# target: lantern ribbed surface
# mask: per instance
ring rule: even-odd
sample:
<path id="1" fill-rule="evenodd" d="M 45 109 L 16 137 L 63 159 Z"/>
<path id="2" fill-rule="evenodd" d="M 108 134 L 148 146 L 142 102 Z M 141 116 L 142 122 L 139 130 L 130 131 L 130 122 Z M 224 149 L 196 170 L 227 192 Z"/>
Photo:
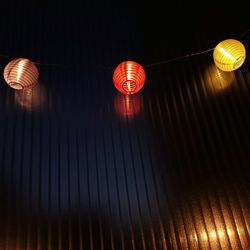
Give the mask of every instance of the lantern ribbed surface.
<path id="1" fill-rule="evenodd" d="M 38 69 L 34 63 L 28 59 L 24 58 L 16 58 L 9 62 L 6 66 L 3 73 L 4 77 L 5 80 L 10 87 L 15 89 L 18 90 L 30 88 L 34 86 L 37 83 L 39 75 Z"/>
<path id="2" fill-rule="evenodd" d="M 143 86 L 145 82 L 146 77 L 144 69 L 139 63 L 132 61 L 127 61 L 120 63 L 115 69 L 113 75 L 113 82 L 117 90 L 124 94 L 133 94 L 138 92 Z"/>
<path id="3" fill-rule="evenodd" d="M 213 56 L 214 62 L 218 68 L 224 71 L 232 71 L 238 69 L 244 62 L 246 58 L 246 51 L 244 46 L 240 41 L 233 39 L 226 39 L 218 44 L 215 48 L 213 52 Z"/>

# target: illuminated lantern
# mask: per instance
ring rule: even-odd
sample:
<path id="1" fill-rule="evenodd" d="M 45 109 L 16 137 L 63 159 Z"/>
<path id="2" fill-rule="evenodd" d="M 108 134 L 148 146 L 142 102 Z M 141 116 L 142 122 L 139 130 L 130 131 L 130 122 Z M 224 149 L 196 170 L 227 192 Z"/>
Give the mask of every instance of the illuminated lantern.
<path id="1" fill-rule="evenodd" d="M 113 82 L 117 90 L 119 91 L 123 94 L 134 94 L 138 92 L 143 86 L 145 82 L 146 77 L 144 69 L 141 65 L 136 62 L 132 61 L 127 61 L 120 63 L 115 69 L 113 75 Z"/>
<path id="2" fill-rule="evenodd" d="M 213 52 L 213 57 L 215 65 L 220 69 L 224 71 L 232 71 L 238 69 L 244 62 L 246 58 L 246 50 L 244 46 L 240 41 L 233 39 L 226 39 L 218 44 L 215 48 Z"/>
<path id="3" fill-rule="evenodd" d="M 5 80 L 10 87 L 15 89 L 18 90 L 30 88 L 34 86 L 37 83 L 39 75 L 38 69 L 34 63 L 28 59 L 24 58 L 18 58 L 9 62 L 6 66 L 3 73 L 4 77 Z"/>

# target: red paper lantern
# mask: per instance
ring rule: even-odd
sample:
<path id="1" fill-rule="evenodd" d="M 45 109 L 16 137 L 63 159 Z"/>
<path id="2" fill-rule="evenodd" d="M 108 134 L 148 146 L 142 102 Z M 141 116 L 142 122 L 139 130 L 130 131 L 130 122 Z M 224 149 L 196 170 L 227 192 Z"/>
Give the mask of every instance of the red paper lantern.
<path id="1" fill-rule="evenodd" d="M 3 73 L 5 81 L 10 87 L 15 89 L 18 90 L 30 88 L 34 86 L 37 83 L 39 75 L 38 69 L 34 63 L 28 59 L 24 58 L 18 58 L 9 62 L 6 66 Z"/>
<path id="2" fill-rule="evenodd" d="M 123 94 L 134 94 L 138 92 L 143 86 L 145 82 L 146 77 L 144 69 L 141 65 L 136 62 L 132 61 L 127 61 L 120 63 L 115 69 L 113 75 L 113 82 L 117 90 L 121 92 Z"/>

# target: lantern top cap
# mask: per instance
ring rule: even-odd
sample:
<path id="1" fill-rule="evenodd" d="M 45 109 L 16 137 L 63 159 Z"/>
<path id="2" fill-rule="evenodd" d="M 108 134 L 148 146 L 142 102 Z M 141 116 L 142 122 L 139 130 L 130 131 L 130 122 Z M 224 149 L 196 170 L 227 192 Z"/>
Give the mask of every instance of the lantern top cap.
<path id="1" fill-rule="evenodd" d="M 132 60 L 127 60 L 120 62 L 118 65 L 118 66 L 122 64 L 131 64 L 129 63 L 133 64 L 136 64 L 141 66 L 142 68 L 143 66 L 141 64 L 136 61 Z"/>
<path id="2" fill-rule="evenodd" d="M 237 43 L 243 46 L 244 47 L 243 43 L 240 41 L 236 39 L 232 38 L 227 38 L 229 39 L 225 39 L 218 43 L 216 47 L 224 43 L 230 42 Z"/>

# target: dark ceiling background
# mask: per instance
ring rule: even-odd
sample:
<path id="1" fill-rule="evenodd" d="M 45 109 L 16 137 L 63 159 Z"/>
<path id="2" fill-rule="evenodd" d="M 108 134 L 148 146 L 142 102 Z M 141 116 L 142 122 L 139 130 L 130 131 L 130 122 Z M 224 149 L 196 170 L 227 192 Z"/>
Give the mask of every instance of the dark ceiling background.
<path id="1" fill-rule="evenodd" d="M 249 231 L 250 208 L 249 183 L 249 108 L 249 30 L 248 9 L 241 3 L 179 2 L 87 1 L 16 1 L 1 3 L 0 28 L 0 63 L 2 70 L 11 59 L 24 56 L 37 63 L 40 75 L 39 84 L 33 91 L 31 97 L 10 88 L 1 76 L 0 89 L 0 249 L 78 250 L 109 249 L 129 250 L 188 249 L 249 249 L 250 242 Z M 213 63 L 211 51 L 194 56 L 185 56 L 213 48 L 217 43 L 226 38 L 238 38 L 246 45 L 247 59 L 238 71 L 223 74 L 220 79 Z M 129 98 L 118 93 L 112 83 L 113 68 L 123 60 L 134 60 L 145 66 L 147 78 L 143 90 Z"/>

